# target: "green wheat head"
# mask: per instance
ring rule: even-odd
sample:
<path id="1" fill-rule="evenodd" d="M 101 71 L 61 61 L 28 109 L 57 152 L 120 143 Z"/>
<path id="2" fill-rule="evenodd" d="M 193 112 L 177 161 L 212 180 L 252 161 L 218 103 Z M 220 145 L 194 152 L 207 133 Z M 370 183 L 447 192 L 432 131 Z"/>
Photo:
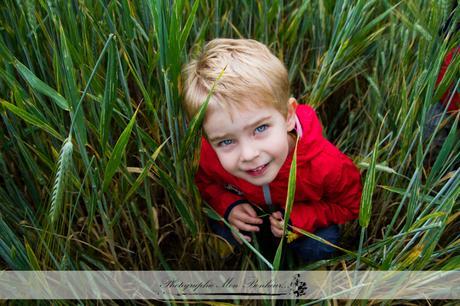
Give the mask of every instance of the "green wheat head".
<path id="1" fill-rule="evenodd" d="M 51 223 L 54 224 L 61 213 L 62 207 L 63 206 L 66 183 L 69 171 L 72 161 L 73 146 L 71 137 L 66 138 L 61 149 L 57 165 L 57 170 L 54 182 L 50 206 L 49 215 Z"/>

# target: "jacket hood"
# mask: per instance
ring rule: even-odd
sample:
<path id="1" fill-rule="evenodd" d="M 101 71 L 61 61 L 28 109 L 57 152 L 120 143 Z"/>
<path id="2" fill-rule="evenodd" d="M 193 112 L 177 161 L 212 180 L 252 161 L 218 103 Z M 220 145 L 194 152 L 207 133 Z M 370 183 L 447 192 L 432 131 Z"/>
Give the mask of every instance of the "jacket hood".
<path id="1" fill-rule="evenodd" d="M 314 110 L 310 106 L 304 105 L 298 105 L 296 110 L 296 114 L 300 122 L 301 127 L 302 131 L 302 136 L 299 140 L 297 152 L 297 158 L 298 162 L 307 161 L 313 158 L 319 154 L 323 149 L 326 141 L 322 134 L 322 127 Z"/>

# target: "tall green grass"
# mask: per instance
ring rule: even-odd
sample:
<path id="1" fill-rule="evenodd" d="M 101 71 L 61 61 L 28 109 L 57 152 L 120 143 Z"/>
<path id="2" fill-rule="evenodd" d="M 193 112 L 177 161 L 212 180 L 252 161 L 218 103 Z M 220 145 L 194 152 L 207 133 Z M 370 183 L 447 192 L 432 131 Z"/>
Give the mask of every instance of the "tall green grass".
<path id="1" fill-rule="evenodd" d="M 360 220 L 346 225 L 343 247 L 345 255 L 301 268 L 312 269 L 324 265 L 337 269 L 428 270 L 460 268 L 459 204 L 460 180 L 459 166 L 458 114 L 445 114 L 443 122 L 453 123 L 447 138 L 436 157 L 430 157 L 430 145 L 443 126 L 427 139 L 423 137 L 427 111 L 441 95 L 434 85 L 444 55 L 460 41 L 453 25 L 445 36 L 439 34 L 447 15 L 445 7 L 436 1 L 331 1 L 129 1 L 5 1 L 0 5 L 0 205 L 0 256 L 3 269 L 219 269 L 227 267 L 213 248 L 216 238 L 206 226 L 207 215 L 193 181 L 199 158 L 199 119 L 188 126 L 180 106 L 180 68 L 204 42 L 215 37 L 254 38 L 267 44 L 287 65 L 293 93 L 300 101 L 316 107 L 330 139 L 361 167 L 365 193 L 362 200 Z M 239 259 L 237 268 L 256 266 L 263 254 L 249 250 L 249 256 Z M 450 69 L 447 76 L 458 87 L 458 70 Z M 258 268 L 279 267 L 280 254 L 274 262 Z"/>

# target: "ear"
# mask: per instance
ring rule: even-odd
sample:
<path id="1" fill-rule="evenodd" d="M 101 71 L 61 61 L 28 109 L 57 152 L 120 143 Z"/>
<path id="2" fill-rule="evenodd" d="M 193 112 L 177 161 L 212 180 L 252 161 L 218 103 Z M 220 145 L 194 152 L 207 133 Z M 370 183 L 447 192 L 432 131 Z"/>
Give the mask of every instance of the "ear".
<path id="1" fill-rule="evenodd" d="M 296 114 L 297 102 L 295 98 L 291 97 L 288 102 L 286 124 L 287 130 L 288 132 L 293 130 L 295 128 L 296 120 Z"/>

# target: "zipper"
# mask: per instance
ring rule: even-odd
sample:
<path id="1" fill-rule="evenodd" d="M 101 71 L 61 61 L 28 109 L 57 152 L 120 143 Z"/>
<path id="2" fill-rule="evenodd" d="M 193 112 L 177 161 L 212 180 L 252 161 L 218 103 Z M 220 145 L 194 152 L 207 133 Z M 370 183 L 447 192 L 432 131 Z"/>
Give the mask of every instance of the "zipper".
<path id="1" fill-rule="evenodd" d="M 266 204 L 270 213 L 272 213 L 274 212 L 274 208 L 273 203 L 271 197 L 270 189 L 269 184 L 263 184 L 262 189 L 263 187 L 263 193 L 265 201 Z"/>

